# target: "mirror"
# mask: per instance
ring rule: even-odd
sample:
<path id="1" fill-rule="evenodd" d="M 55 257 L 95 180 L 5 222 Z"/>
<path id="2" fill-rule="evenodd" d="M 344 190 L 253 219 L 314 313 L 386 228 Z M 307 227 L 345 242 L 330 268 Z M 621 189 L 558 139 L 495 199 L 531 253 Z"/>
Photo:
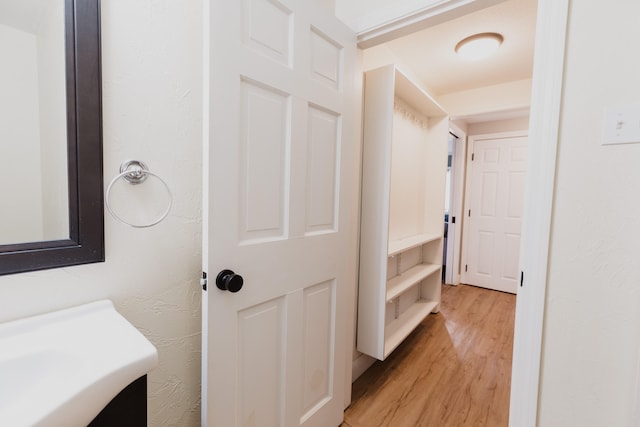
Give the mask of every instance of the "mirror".
<path id="1" fill-rule="evenodd" d="M 99 0 L 0 0 L 0 53 L 3 65 L 0 69 L 0 150 L 0 194 L 4 203 L 0 213 L 0 274 L 13 273 L 104 261 L 103 200 L 100 70 Z"/>
<path id="2" fill-rule="evenodd" d="M 0 102 L 0 190 L 5 206 L 10 208 L 0 210 L 0 245 L 49 240 L 60 240 L 69 236 L 68 217 L 67 139 L 66 116 L 64 33 L 64 0 L 36 1 L 0 0 L 0 53 L 3 59 L 3 65 L 0 69 L 0 93 L 4 94 Z"/>

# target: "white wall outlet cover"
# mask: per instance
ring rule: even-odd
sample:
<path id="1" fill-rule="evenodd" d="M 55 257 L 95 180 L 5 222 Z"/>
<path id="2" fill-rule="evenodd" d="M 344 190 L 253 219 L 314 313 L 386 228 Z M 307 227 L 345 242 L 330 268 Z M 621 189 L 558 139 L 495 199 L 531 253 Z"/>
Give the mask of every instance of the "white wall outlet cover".
<path id="1" fill-rule="evenodd" d="M 602 145 L 634 143 L 640 143 L 640 104 L 631 104 L 633 105 L 612 106 L 606 107 L 604 111 L 603 126 Z"/>

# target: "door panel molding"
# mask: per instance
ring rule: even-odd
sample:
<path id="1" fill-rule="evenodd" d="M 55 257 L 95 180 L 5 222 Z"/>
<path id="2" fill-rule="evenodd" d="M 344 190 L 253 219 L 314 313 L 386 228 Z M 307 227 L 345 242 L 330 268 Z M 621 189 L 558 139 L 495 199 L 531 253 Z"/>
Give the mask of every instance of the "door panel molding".
<path id="1" fill-rule="evenodd" d="M 350 325 L 355 317 L 353 304 L 356 284 L 357 222 L 352 215 L 358 206 L 360 134 L 359 65 L 355 34 L 317 2 L 298 2 L 294 0 L 246 0 L 230 3 L 223 0 L 205 1 L 204 144 L 203 270 L 211 279 L 220 271 L 233 269 L 245 279 L 240 293 L 223 292 L 211 283 L 203 290 L 202 425 L 280 425 L 309 427 L 341 424 L 345 402 L 350 400 L 351 359 L 348 344 L 354 335 L 341 325 Z M 249 22 L 248 34 L 237 30 Z"/>

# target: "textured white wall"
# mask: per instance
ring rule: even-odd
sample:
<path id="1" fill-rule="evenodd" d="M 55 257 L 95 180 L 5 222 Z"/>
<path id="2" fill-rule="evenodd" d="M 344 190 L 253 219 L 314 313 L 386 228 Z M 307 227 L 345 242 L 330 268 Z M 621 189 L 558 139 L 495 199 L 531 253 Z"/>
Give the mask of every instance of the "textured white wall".
<path id="1" fill-rule="evenodd" d="M 493 112 L 497 112 L 509 110 L 525 109 L 530 106 L 531 98 L 531 79 L 523 80 L 463 91 L 439 95 L 438 100 L 445 110 L 453 117 L 458 117 Z"/>
<path id="2" fill-rule="evenodd" d="M 122 225 L 106 214 L 106 262 L 102 263 L 0 277 L 0 321 L 71 306 L 103 298 L 112 299 L 118 310 L 155 344 L 159 352 L 159 366 L 149 376 L 149 426 L 200 426 L 200 382 L 201 324 L 200 307 L 201 291 L 198 282 L 201 266 L 201 99 L 202 17 L 201 2 L 197 1 L 110 0 L 102 2 L 102 47 L 105 186 L 116 173 L 122 160 L 134 158 L 147 162 L 151 169 L 165 179 L 173 191 L 174 205 L 169 217 L 157 226 L 147 229 L 133 229 Z"/>
<path id="3" fill-rule="evenodd" d="M 612 3 L 595 0 L 571 1 L 560 130 L 546 307 L 544 326 L 539 415 L 539 426 L 636 426 L 638 363 L 640 359 L 640 209 L 640 144 L 612 146 L 601 146 L 602 116 L 604 106 L 640 102 L 640 86 L 638 78 L 640 59 L 636 54 L 640 31 L 640 1 L 623 0 Z"/>
<path id="4" fill-rule="evenodd" d="M 524 131 L 528 131 L 529 123 L 529 116 L 524 117 L 519 117 L 510 119 L 473 123 L 469 124 L 467 130 L 467 135 L 477 135 L 499 133 L 503 132 Z"/>

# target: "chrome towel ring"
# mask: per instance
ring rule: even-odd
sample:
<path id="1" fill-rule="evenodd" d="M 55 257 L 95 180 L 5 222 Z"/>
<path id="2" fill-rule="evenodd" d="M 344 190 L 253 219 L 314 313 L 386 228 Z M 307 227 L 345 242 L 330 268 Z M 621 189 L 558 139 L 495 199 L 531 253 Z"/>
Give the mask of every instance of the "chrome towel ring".
<path id="1" fill-rule="evenodd" d="M 165 181 L 156 174 L 151 172 L 148 168 L 145 163 L 135 160 L 130 160 L 122 163 L 120 167 L 120 173 L 114 177 L 108 186 L 105 195 L 105 203 L 109 212 L 115 219 L 124 224 L 136 228 L 145 228 L 153 226 L 159 223 L 167 217 L 171 209 L 173 200 L 172 194 L 169 187 Z M 155 177 L 162 183 L 168 194 L 169 204 L 159 217 L 151 222 L 144 224 L 135 224 L 127 221 L 113 211 L 110 202 L 110 196 L 113 185 L 121 178 L 131 185 L 137 185 L 145 182 L 149 175 Z"/>

